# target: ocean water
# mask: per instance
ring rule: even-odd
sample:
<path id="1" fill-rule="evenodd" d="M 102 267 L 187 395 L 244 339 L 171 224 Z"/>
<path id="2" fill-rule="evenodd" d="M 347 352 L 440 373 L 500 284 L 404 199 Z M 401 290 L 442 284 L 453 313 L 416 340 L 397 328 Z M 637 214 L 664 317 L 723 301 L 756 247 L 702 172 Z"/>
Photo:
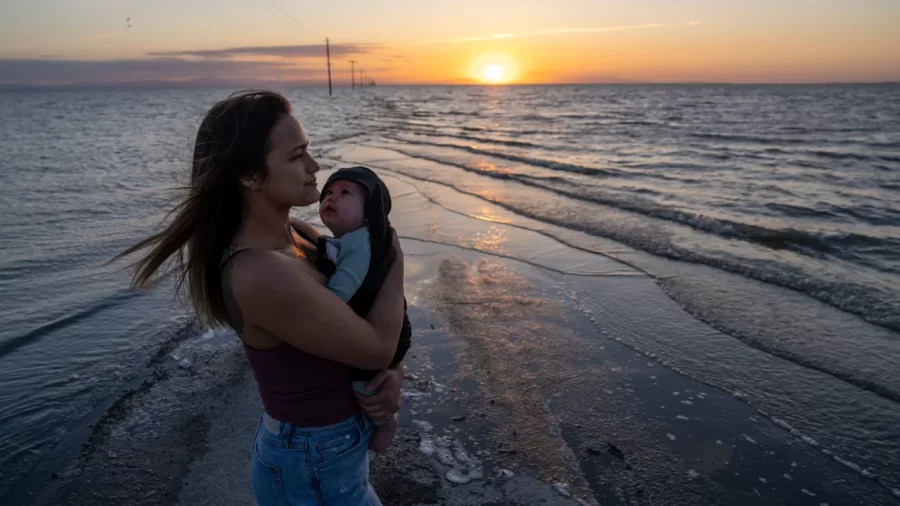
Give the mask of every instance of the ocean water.
<path id="1" fill-rule="evenodd" d="M 349 146 L 387 155 L 370 159 L 378 167 L 501 206 L 523 220 L 552 226 L 552 236 L 570 244 L 583 235 L 615 241 L 620 247 L 606 253 L 643 270 L 688 311 L 761 352 L 831 376 L 841 387 L 831 405 L 847 405 L 870 394 L 880 400 L 869 405 L 865 462 L 887 474 L 900 466 L 900 445 L 894 427 L 886 426 L 900 407 L 900 86 L 620 86 L 370 88 L 329 98 L 321 89 L 286 90 L 326 168 Z M 185 182 L 193 134 L 203 111 L 229 91 L 185 89 L 0 93 L 0 238 L 0 495 L 62 443 L 78 444 L 76 432 L 125 391 L 146 380 L 141 371 L 177 346 L 210 337 L 169 290 L 131 292 L 122 264 L 105 265 L 116 253 L 153 230 L 163 217 L 174 187 Z M 834 430 L 830 447 L 846 460 L 864 443 L 842 443 L 841 431 L 853 430 L 857 419 L 837 408 L 819 415 L 822 431 Z M 724 389 L 733 388 L 725 377 L 702 378 Z M 789 376 L 783 379 L 785 393 L 803 383 Z M 178 355 L 173 366 L 191 358 Z"/>

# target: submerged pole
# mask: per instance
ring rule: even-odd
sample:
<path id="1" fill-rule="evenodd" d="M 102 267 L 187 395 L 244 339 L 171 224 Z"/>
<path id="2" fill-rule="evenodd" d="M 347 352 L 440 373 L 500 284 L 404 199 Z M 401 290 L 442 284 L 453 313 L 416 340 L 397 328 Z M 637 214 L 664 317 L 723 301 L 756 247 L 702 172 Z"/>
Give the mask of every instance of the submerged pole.
<path id="1" fill-rule="evenodd" d="M 329 96 L 332 96 L 332 78 L 331 74 L 330 53 L 330 42 L 328 38 L 326 38 L 326 52 L 327 62 L 328 76 Z"/>

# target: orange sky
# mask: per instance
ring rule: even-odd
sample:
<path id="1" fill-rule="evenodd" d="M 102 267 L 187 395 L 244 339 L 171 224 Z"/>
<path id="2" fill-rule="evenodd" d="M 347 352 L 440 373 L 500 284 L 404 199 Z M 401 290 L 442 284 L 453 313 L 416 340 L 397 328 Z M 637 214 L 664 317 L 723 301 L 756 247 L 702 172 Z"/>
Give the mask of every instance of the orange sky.
<path id="1" fill-rule="evenodd" d="M 381 83 L 485 83 L 485 67 L 491 67 L 495 81 L 518 83 L 624 82 L 847 82 L 900 80 L 900 2 L 893 0 L 677 0 L 569 0 L 562 2 L 496 0 L 437 2 L 418 0 L 347 1 L 313 4 L 291 0 L 33 0 L 0 4 L 0 84 L 19 83 L 130 82 L 171 80 L 321 82 L 326 78 L 323 39 L 330 36 L 334 45 L 334 76 L 341 84 L 349 78 L 350 58 Z"/>

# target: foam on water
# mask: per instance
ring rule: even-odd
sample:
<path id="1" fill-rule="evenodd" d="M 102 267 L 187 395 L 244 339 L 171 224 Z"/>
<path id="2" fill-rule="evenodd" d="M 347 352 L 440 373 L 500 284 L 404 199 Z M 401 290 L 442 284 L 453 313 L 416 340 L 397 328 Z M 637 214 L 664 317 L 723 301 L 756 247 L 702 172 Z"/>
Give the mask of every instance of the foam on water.
<path id="1" fill-rule="evenodd" d="M 878 476 L 869 469 L 864 469 L 857 464 L 850 461 L 837 456 L 833 456 L 834 459 L 843 465 L 859 473 L 868 478 L 873 479 Z"/>

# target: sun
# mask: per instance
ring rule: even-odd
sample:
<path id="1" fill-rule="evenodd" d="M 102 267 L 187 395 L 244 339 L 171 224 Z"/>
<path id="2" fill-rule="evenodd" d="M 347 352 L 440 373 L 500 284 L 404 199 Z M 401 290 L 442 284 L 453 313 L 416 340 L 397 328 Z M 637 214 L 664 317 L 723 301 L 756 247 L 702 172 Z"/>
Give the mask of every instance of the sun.
<path id="1" fill-rule="evenodd" d="M 494 51 L 475 55 L 469 63 L 468 72 L 469 78 L 474 82 L 490 85 L 517 83 L 521 77 L 523 68 L 516 60 L 506 53 Z"/>
<path id="2" fill-rule="evenodd" d="M 506 74 L 506 70 L 504 66 L 500 64 L 487 64 L 482 70 L 482 75 L 485 80 L 490 83 L 499 83 L 503 81 Z"/>

